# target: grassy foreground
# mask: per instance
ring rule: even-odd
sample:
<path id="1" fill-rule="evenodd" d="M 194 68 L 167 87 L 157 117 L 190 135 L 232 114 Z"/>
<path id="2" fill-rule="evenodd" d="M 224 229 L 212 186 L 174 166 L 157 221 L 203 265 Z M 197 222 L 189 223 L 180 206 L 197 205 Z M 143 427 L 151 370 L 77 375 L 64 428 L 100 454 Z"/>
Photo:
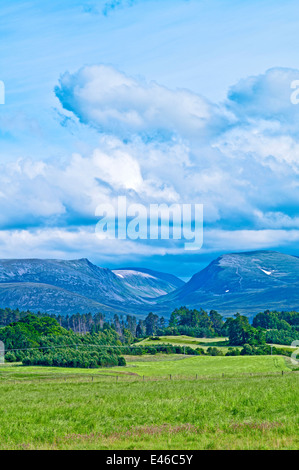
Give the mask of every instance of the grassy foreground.
<path id="1" fill-rule="evenodd" d="M 176 361 L 165 356 L 165 361 L 160 357 L 157 361 L 144 357 L 139 359 L 139 366 L 151 365 L 156 371 L 170 364 L 193 364 L 194 360 L 207 360 L 206 364 L 200 362 L 202 374 L 207 369 L 210 375 L 200 379 L 151 380 L 151 372 L 146 368 L 148 380 L 142 381 L 140 376 L 129 374 L 130 381 L 120 380 L 104 375 L 102 371 L 61 369 L 37 367 L 4 367 L 0 369 L 0 449 L 180 449 L 298 449 L 298 382 L 299 376 L 297 372 L 278 373 L 272 357 L 272 366 L 263 362 L 268 356 L 240 358 L 247 362 L 247 370 L 253 370 L 261 375 L 236 376 L 238 368 L 234 362 L 234 376 L 219 376 L 223 363 L 216 376 L 217 367 L 211 360 L 234 360 L 240 357 L 191 357 Z M 129 372 L 136 359 L 123 370 Z M 215 376 L 210 376 L 213 365 Z M 267 371 L 259 370 L 266 367 Z"/>

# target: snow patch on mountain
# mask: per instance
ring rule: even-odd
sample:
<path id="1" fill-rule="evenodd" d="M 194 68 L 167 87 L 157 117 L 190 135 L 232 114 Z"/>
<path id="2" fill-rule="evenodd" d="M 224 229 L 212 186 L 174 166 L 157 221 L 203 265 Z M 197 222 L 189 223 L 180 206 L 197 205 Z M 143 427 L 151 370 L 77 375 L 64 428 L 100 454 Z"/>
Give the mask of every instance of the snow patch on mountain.
<path id="1" fill-rule="evenodd" d="M 260 268 L 258 268 L 266 274 L 269 275 L 271 275 L 273 271 L 266 271 L 265 269 Z"/>

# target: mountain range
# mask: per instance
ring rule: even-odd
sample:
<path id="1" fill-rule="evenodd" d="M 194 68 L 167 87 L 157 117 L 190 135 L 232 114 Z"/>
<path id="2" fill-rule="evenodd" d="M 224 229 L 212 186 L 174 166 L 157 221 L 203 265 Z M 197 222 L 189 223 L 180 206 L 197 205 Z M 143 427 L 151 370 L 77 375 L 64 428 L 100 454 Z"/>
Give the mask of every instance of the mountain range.
<path id="1" fill-rule="evenodd" d="M 143 268 L 123 268 L 112 270 L 96 266 L 86 259 L 72 260 L 44 260 L 38 259 L 0 260 L 0 306 L 20 309 L 65 315 L 76 313 L 89 313 L 104 312 L 109 318 L 115 314 L 147 315 L 150 311 L 168 317 L 173 309 L 182 305 L 194 308 L 215 309 L 225 316 L 238 312 L 251 316 L 266 309 L 279 310 L 294 310 L 299 308 L 299 257 L 271 251 L 256 251 L 254 252 L 225 254 L 213 261 L 204 269 L 197 273 L 186 283 L 174 275 Z"/>

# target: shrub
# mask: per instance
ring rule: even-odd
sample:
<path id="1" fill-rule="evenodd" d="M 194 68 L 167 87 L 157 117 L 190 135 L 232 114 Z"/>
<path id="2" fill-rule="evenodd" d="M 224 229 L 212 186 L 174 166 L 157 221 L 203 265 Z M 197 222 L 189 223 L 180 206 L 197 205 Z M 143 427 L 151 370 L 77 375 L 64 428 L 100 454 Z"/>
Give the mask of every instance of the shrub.
<path id="1" fill-rule="evenodd" d="M 125 358 L 121 356 L 122 357 L 118 357 L 118 366 L 126 366 L 126 362 Z"/>
<path id="2" fill-rule="evenodd" d="M 5 355 L 5 361 L 8 362 L 17 362 L 15 353 L 13 352 L 8 351 Z"/>

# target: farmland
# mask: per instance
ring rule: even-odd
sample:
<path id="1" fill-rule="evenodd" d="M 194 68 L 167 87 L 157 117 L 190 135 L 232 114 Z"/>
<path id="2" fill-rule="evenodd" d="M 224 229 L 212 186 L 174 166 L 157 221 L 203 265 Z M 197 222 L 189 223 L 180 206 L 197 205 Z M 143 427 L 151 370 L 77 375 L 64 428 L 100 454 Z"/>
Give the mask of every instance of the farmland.
<path id="1" fill-rule="evenodd" d="M 298 375 L 281 356 L 194 357 L 157 355 L 153 356 L 131 357 L 126 367 L 108 369 L 69 369 L 49 367 L 26 367 L 19 365 L 5 365 L 0 368 L 0 410 L 1 416 L 0 449 L 231 449 L 298 449 Z"/>
<path id="2" fill-rule="evenodd" d="M 194 349 L 201 348 L 205 351 L 210 347 L 216 347 L 220 349 L 225 355 L 229 348 L 229 341 L 227 337 L 203 338 L 196 338 L 185 335 L 177 335 L 175 336 L 159 336 L 154 339 L 148 337 L 139 342 L 135 345 L 151 345 L 168 344 L 176 346 L 183 346 L 190 347 Z M 286 345 L 274 344 L 272 345 L 277 348 L 282 348 L 289 351 L 293 351 L 297 348 Z M 243 348 L 239 347 L 238 349 L 240 350 Z"/>
<path id="3" fill-rule="evenodd" d="M 159 336 L 154 339 L 149 337 L 144 339 L 135 345 L 151 345 L 156 346 L 160 344 L 168 344 L 176 346 L 189 347 L 193 349 L 201 348 L 205 351 L 210 347 L 215 347 L 220 348 L 224 354 L 228 351 L 228 338 L 224 337 L 208 338 L 198 338 L 192 337 L 185 335 L 178 335 L 174 336 Z"/>
<path id="4" fill-rule="evenodd" d="M 154 338 L 156 339 L 150 338 L 146 338 L 136 344 L 147 344 L 145 345 L 153 344 L 151 345 L 158 344 L 167 343 L 175 345 L 190 346 L 188 347 L 196 348 L 201 347 L 206 348 L 212 345 L 213 346 L 222 347 L 227 346 L 228 342 L 228 338 L 224 337 L 208 338 L 196 338 L 185 335 L 178 335 L 174 336 L 161 336 Z"/>

